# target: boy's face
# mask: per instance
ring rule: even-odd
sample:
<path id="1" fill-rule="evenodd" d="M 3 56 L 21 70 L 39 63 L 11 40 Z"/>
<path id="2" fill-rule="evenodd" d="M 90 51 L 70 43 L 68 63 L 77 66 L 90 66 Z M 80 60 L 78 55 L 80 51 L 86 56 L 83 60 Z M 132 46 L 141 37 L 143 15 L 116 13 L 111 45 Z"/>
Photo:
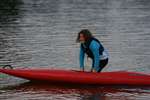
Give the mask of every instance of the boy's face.
<path id="1" fill-rule="evenodd" d="M 81 32 L 80 37 L 79 39 L 81 43 L 84 43 L 85 42 L 85 38 L 83 34 Z"/>

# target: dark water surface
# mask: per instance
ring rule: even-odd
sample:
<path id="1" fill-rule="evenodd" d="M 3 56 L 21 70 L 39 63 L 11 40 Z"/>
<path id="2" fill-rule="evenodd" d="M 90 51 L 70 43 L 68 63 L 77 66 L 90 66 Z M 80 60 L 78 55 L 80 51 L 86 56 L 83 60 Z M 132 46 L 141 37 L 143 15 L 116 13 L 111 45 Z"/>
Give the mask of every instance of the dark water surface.
<path id="1" fill-rule="evenodd" d="M 0 65 L 10 64 L 18 68 L 51 68 L 74 69 L 79 69 L 78 55 L 79 51 L 79 44 L 76 44 L 75 42 L 77 34 L 80 30 L 84 28 L 88 28 L 102 43 L 109 50 L 110 56 L 109 64 L 103 71 L 127 70 L 132 71 L 146 72 L 150 72 L 150 61 L 149 63 L 150 55 L 150 0 L 6 0 L 4 1 L 0 1 Z M 77 86 L 79 87 L 71 86 L 66 86 L 44 85 L 27 83 L 23 84 L 26 81 L 24 80 L 0 74 L 0 100 L 121 100 L 150 100 L 150 93 L 149 88 L 141 87 L 137 88 L 105 86 L 96 87 L 90 86 Z M 85 65 L 90 66 L 89 62 Z"/>

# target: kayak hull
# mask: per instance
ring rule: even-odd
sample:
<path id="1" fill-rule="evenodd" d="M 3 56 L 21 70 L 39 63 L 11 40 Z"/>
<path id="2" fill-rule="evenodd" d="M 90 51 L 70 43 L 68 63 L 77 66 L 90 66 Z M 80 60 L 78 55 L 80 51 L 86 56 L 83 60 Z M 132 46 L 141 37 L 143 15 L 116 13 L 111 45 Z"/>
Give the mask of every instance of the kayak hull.
<path id="1" fill-rule="evenodd" d="M 104 85 L 150 85 L 150 74 L 146 74 L 135 72 L 118 71 L 110 72 L 103 72 L 99 73 L 85 72 L 69 70 L 59 70 L 41 69 L 0 69 L 0 72 L 3 73 L 17 77 L 22 78 L 33 81 L 54 82 L 72 83 L 75 84 L 87 84 Z"/>

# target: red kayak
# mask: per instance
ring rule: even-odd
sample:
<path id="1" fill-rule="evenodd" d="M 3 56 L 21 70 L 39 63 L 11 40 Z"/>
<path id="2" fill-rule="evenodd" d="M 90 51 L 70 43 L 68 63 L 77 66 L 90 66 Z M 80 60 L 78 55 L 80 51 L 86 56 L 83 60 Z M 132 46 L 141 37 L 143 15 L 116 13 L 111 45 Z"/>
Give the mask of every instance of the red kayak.
<path id="1" fill-rule="evenodd" d="M 85 72 L 69 70 L 59 70 L 41 69 L 0 69 L 0 72 L 3 73 L 7 74 L 21 78 L 22 78 L 33 81 L 54 82 L 72 83 L 75 84 L 88 84 L 105 85 L 150 85 L 150 74 L 146 74 L 135 72 L 118 71 L 110 72 L 103 72 L 99 73 Z"/>

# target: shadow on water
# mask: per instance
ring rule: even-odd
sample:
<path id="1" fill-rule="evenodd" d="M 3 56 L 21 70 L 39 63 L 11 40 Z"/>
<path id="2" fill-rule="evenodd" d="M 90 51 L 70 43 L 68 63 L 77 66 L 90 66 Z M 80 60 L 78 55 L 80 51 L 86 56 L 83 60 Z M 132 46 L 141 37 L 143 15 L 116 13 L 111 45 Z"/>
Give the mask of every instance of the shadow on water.
<path id="1" fill-rule="evenodd" d="M 16 21 L 17 21 L 20 16 L 21 18 L 20 14 L 20 10 L 19 7 L 22 3 L 21 0 L 2 0 L 4 1 L 0 1 L 0 49 L 3 49 L 4 47 L 8 47 L 10 46 L 5 44 L 8 44 L 7 37 L 11 36 L 12 35 L 16 33 L 10 32 L 9 33 L 10 28 L 14 27 L 13 28 L 14 31 L 15 29 L 15 27 L 17 23 Z"/>
<path id="2" fill-rule="evenodd" d="M 20 16 L 19 13 L 20 12 L 19 9 L 20 4 L 22 4 L 21 0 L 2 0 L 4 1 L 0 1 L 0 16 L 1 14 L 0 19 L 0 26 L 3 27 L 4 25 L 5 23 L 5 25 L 11 23 L 13 21 L 18 20 L 15 18 Z"/>
<path id="3" fill-rule="evenodd" d="M 140 86 L 142 87 L 120 86 L 108 86 L 110 85 L 105 86 L 101 86 L 85 85 L 76 85 L 62 84 L 56 83 L 58 84 L 43 84 L 35 82 L 26 82 L 24 83 L 12 86 L 7 86 L 0 89 L 6 91 L 3 93 L 9 93 L 9 90 L 13 91 L 13 93 L 17 93 L 18 92 L 24 94 L 24 97 L 27 94 L 29 94 L 33 96 L 38 93 L 39 97 L 46 94 L 47 95 L 55 97 L 59 95 L 64 96 L 63 98 L 70 98 L 72 99 L 76 97 L 80 100 L 102 100 L 111 99 L 108 97 L 113 97 L 115 95 L 116 98 L 127 98 L 123 100 L 129 100 L 130 96 L 138 95 L 142 95 L 149 94 L 149 91 L 150 87 Z M 127 96 L 120 94 L 128 94 Z M 4 94 L 2 93 L 0 93 L 0 94 Z M 31 98 L 33 98 L 32 96 Z M 49 96 L 48 98 L 50 98 Z"/>
<path id="4" fill-rule="evenodd" d="M 22 33 L 20 28 L 19 25 L 19 24 L 21 20 L 23 15 L 22 14 L 21 6 L 23 5 L 23 1 L 21 0 L 2 0 L 4 1 L 0 1 L 0 65 L 10 64 L 14 64 L 16 62 L 20 62 L 25 59 L 26 59 L 23 54 L 20 53 L 25 50 L 23 49 L 25 48 L 21 49 L 18 45 L 17 47 L 17 43 L 20 43 L 18 36 L 18 34 Z M 27 60 L 29 58 L 28 56 Z"/>
<path id="5" fill-rule="evenodd" d="M 6 50 L 8 50 L 8 48 L 10 48 L 8 37 L 11 35 L 13 34 L 11 32 L 11 34 L 7 31 L 10 29 L 8 29 L 10 24 L 14 23 L 15 20 L 16 22 L 16 16 L 20 15 L 19 14 L 19 10 L 18 5 L 19 7 L 20 0 L 4 0 L 0 1 L 0 59 L 4 58 L 7 53 Z"/>

